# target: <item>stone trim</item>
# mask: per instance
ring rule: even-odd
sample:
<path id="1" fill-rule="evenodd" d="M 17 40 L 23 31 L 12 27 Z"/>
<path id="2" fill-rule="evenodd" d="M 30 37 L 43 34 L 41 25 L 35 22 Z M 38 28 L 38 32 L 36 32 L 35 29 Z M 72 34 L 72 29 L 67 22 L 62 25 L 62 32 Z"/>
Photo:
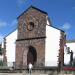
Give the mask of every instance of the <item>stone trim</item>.
<path id="1" fill-rule="evenodd" d="M 22 39 L 18 39 L 15 41 L 19 41 L 28 40 L 39 39 L 45 38 L 47 37 L 36 37 L 34 38 L 30 38 Z"/>

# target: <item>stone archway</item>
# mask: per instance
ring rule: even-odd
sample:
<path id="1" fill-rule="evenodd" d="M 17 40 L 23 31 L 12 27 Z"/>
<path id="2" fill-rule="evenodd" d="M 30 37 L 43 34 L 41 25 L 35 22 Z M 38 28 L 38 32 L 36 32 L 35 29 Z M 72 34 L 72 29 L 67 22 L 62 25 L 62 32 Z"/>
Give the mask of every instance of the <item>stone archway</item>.
<path id="1" fill-rule="evenodd" d="M 32 63 L 34 66 L 37 60 L 37 54 L 36 50 L 33 46 L 29 46 L 29 49 L 27 55 L 27 65 L 30 63 Z"/>

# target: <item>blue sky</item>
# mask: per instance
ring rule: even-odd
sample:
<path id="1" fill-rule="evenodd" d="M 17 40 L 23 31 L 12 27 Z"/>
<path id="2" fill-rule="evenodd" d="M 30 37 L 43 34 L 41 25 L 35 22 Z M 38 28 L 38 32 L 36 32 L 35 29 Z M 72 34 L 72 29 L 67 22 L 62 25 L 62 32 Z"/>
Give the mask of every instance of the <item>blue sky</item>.
<path id="1" fill-rule="evenodd" d="M 75 0 L 0 0 L 0 39 L 1 39 L 6 35 L 15 29 L 17 25 L 17 20 L 16 18 L 25 10 L 31 5 L 32 5 L 48 13 L 48 15 L 51 21 L 53 26 L 61 29 L 65 31 L 67 39 L 70 40 L 74 40 L 75 38 Z"/>

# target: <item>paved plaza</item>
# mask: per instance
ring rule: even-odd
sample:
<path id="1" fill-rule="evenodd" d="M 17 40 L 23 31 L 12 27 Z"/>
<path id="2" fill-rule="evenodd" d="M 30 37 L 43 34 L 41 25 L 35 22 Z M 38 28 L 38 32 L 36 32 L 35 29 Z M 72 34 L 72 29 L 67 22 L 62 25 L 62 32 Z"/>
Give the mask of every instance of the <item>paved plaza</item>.
<path id="1" fill-rule="evenodd" d="M 54 74 L 39 74 L 35 73 L 33 74 L 21 73 L 0 73 L 0 75 L 56 75 Z M 73 74 L 56 74 L 59 75 L 75 75 Z"/>
<path id="2" fill-rule="evenodd" d="M 20 73 L 0 73 L 0 75 L 49 75 L 47 74 L 32 74 Z"/>

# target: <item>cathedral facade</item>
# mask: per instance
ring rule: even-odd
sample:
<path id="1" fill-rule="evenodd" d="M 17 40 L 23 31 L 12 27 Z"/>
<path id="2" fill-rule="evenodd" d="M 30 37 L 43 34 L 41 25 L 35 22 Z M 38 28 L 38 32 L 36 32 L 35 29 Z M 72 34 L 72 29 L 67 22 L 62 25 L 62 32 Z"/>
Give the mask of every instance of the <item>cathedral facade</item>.
<path id="1" fill-rule="evenodd" d="M 56 28 L 52 27 L 51 23 L 48 18 L 48 14 L 45 12 L 32 6 L 30 6 L 27 10 L 22 13 L 17 19 L 18 19 L 18 36 L 16 42 L 16 58 L 15 63 L 16 61 L 16 67 L 19 67 L 21 64 L 24 68 L 25 67 L 30 63 L 32 63 L 34 67 L 35 66 L 39 66 L 37 67 L 44 66 L 42 67 L 49 66 L 47 67 L 52 66 L 58 66 L 60 61 L 60 65 L 63 66 L 64 62 L 64 46 L 65 44 L 64 31 L 60 30 Z"/>

